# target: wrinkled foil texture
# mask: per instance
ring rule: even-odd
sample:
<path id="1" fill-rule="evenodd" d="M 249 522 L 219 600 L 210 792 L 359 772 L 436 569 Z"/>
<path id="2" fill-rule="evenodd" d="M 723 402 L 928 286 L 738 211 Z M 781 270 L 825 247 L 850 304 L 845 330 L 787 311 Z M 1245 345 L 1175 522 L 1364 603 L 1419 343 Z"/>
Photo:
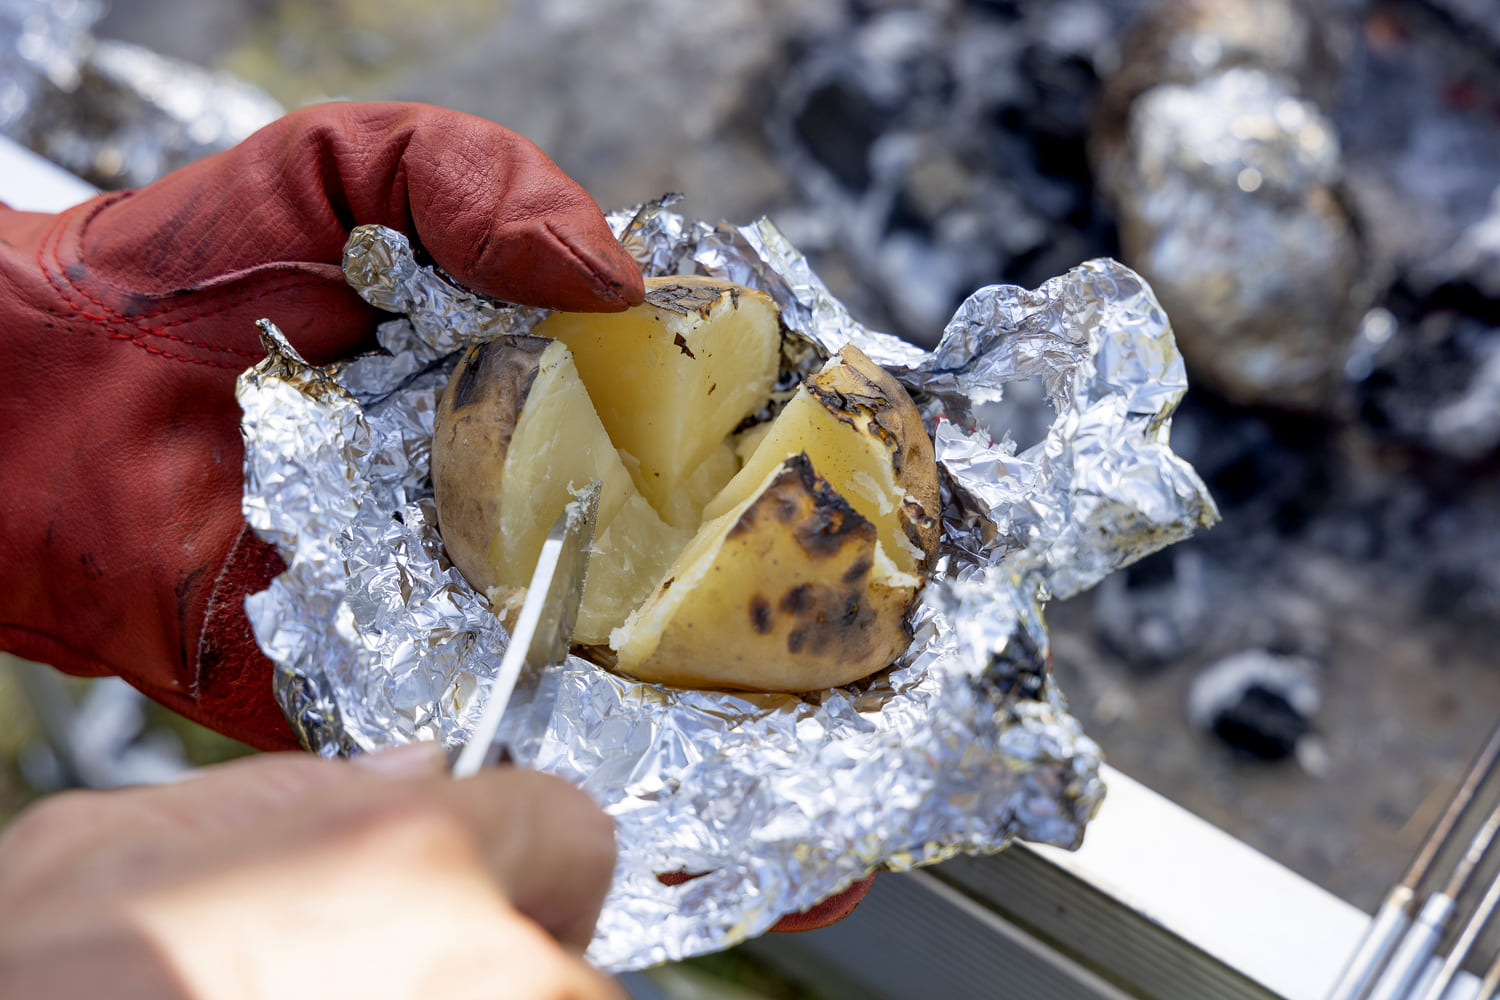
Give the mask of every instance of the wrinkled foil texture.
<path id="1" fill-rule="evenodd" d="M 766 290 L 782 307 L 785 323 L 808 341 L 787 360 L 802 367 L 850 342 L 898 374 L 930 417 L 944 484 L 944 541 L 937 574 L 914 617 L 915 642 L 896 667 L 863 683 L 810 696 L 701 692 L 640 683 L 572 657 L 508 712 L 501 732 L 520 762 L 567 778 L 586 789 L 618 822 L 619 864 L 588 958 L 616 972 L 729 947 L 874 871 L 927 866 L 957 853 L 994 853 L 1016 838 L 1075 847 L 1103 797 L 1098 754 L 1050 680 L 1041 601 L 1086 588 L 1112 571 L 1218 518 L 1201 480 L 1167 448 L 1170 416 L 1186 385 L 1166 317 L 1141 279 L 1115 261 L 1090 261 L 1034 291 L 995 286 L 974 293 L 931 354 L 858 325 L 768 220 L 741 227 L 692 222 L 657 202 L 610 217 L 617 233 L 647 273 L 708 272 Z M 271 323 L 261 324 L 268 358 L 242 376 L 248 521 L 282 550 L 290 569 L 247 603 L 257 639 L 277 665 L 276 693 L 306 746 L 328 757 L 424 738 L 459 745 L 474 724 L 508 638 L 502 626 L 442 555 L 427 469 L 437 398 L 463 345 L 532 327 L 543 313 L 484 301 L 416 263 L 403 236 L 364 226 L 346 248 L 345 273 L 369 303 L 404 316 L 379 328 L 382 353 L 323 370 L 306 366 Z M 975 427 L 971 407 L 1001 398 L 1008 381 L 1042 377 L 1057 413 L 1045 440 L 1023 452 Z M 671 888 L 657 874 L 709 873 Z"/>
<path id="2" fill-rule="evenodd" d="M 213 71 L 122 41 L 94 37 L 90 31 L 109 6 L 100 0 L 0 0 L 0 132 L 100 187 L 109 189 L 145 185 L 170 171 L 216 151 L 229 148 L 284 113 L 282 107 L 262 89 L 224 72 Z"/>

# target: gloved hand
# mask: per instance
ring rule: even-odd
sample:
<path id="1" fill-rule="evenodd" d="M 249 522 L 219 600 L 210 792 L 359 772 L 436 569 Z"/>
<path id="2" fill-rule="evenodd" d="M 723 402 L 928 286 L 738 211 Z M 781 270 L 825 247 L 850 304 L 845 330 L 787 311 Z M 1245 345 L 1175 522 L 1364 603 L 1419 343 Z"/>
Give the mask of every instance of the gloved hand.
<path id="1" fill-rule="evenodd" d="M 271 694 L 270 665 L 253 642 L 242 603 L 284 568 L 274 552 L 250 533 L 241 516 L 242 454 L 234 378 L 261 356 L 254 320 L 272 318 L 307 359 L 320 364 L 370 348 L 378 315 L 346 286 L 338 263 L 349 231 L 358 224 L 382 223 L 411 235 L 440 266 L 474 289 L 511 301 L 578 311 L 620 309 L 643 300 L 641 274 L 610 233 L 595 202 L 529 142 L 487 121 L 418 104 L 323 105 L 291 114 L 238 145 L 139 190 L 107 194 L 55 217 L 0 209 L 0 361 L 7 371 L 0 415 L 0 648 L 81 675 L 116 674 L 181 714 L 262 749 L 293 749 L 296 743 Z"/>

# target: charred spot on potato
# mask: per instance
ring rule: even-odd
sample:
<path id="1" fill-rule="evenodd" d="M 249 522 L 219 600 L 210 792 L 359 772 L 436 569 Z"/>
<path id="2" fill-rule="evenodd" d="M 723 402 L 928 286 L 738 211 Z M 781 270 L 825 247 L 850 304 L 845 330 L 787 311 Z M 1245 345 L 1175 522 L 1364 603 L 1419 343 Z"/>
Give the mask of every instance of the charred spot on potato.
<path id="1" fill-rule="evenodd" d="M 685 316 L 693 314 L 706 318 L 712 309 L 724 296 L 724 289 L 721 284 L 684 279 L 648 289 L 645 300 L 650 305 Z M 731 307 L 738 307 L 738 296 L 730 296 Z"/>
<path id="2" fill-rule="evenodd" d="M 674 335 L 674 344 L 684 356 L 696 360 L 696 356 L 689 347 L 686 339 L 680 332 Z"/>
<path id="3" fill-rule="evenodd" d="M 856 591 L 846 595 L 844 613 L 841 620 L 847 626 L 852 626 L 859 621 L 861 609 L 860 593 Z"/>
<path id="4" fill-rule="evenodd" d="M 892 451 L 895 472 L 899 477 L 904 462 L 903 447 L 904 431 L 900 415 L 885 397 L 856 393 L 819 384 L 810 379 L 808 385 L 809 393 L 817 399 L 834 418 L 853 426 L 863 426 L 868 433 Z"/>
<path id="5" fill-rule="evenodd" d="M 909 542 L 920 551 L 924 540 L 923 536 L 925 527 L 931 522 L 925 516 L 919 519 L 915 518 L 909 519 L 905 525 L 904 532 Z"/>
<path id="6" fill-rule="evenodd" d="M 753 627 L 759 634 L 768 634 L 772 631 L 771 609 L 768 601 L 761 595 L 757 595 L 751 598 L 749 611 Z"/>
<path id="7" fill-rule="evenodd" d="M 496 401 L 508 405 L 513 400 L 518 413 L 536 377 L 537 359 L 550 342 L 543 338 L 518 335 L 499 338 L 471 348 L 465 353 L 455 374 L 450 392 L 451 408 L 456 413 L 476 403 Z"/>
<path id="8" fill-rule="evenodd" d="M 451 392 L 453 409 L 461 410 L 472 402 L 476 393 L 479 376 L 478 360 L 482 352 L 482 345 L 476 345 L 465 352 L 456 371 Z"/>
<path id="9" fill-rule="evenodd" d="M 819 599 L 803 611 L 799 619 L 800 624 L 787 633 L 786 648 L 790 654 L 817 656 L 853 652 L 858 642 L 850 640 L 872 624 L 873 616 L 865 613 L 858 594 L 839 595 L 836 591 L 820 587 Z"/>
<path id="10" fill-rule="evenodd" d="M 813 587 L 809 584 L 800 584 L 786 591 L 780 602 L 781 609 L 790 614 L 799 614 L 812 607 L 812 597 Z"/>
<path id="11" fill-rule="evenodd" d="M 873 566 L 873 560 L 866 557 L 861 557 L 851 564 L 841 578 L 843 583 L 852 585 L 864 579 L 869 573 Z"/>
<path id="12" fill-rule="evenodd" d="M 818 477 L 812 500 L 811 516 L 803 518 L 796 527 L 794 534 L 800 546 L 813 557 L 827 558 L 842 552 L 850 544 L 866 541 L 873 543 L 877 533 L 875 527 L 858 512 L 824 480 Z"/>

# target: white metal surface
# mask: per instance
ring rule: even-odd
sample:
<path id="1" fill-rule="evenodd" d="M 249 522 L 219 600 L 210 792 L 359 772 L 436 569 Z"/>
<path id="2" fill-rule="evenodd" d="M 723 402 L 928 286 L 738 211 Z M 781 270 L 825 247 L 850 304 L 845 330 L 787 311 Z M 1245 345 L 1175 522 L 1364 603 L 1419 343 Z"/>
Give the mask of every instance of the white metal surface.
<path id="1" fill-rule="evenodd" d="M 1106 768 L 1107 798 L 1078 852 L 1045 847 L 1031 848 L 1046 858 L 1288 1000 L 1321 1000 L 1337 979 L 1371 918 L 1365 913 L 1116 770 Z"/>
<path id="2" fill-rule="evenodd" d="M 98 192 L 93 186 L 7 138 L 0 135 L 0 201 L 17 210 L 45 212 L 57 212 L 86 200 Z"/>
<path id="3" fill-rule="evenodd" d="M 1105 773 L 1110 791 L 1079 852 L 1023 844 L 990 858 L 958 858 L 922 873 L 880 876 L 870 899 L 842 924 L 785 941 L 772 934 L 751 949 L 795 977 L 803 969 L 818 970 L 812 982 L 832 997 L 878 996 L 881 1000 L 925 1000 L 926 996 L 1090 1000 L 1124 994 L 1154 1000 L 1324 1000 L 1369 923 L 1370 916 L 1112 768 Z M 1472 997 L 1478 979 L 1463 973 L 1444 1000 Z M 933 983 L 941 983 L 948 992 L 932 993 Z"/>

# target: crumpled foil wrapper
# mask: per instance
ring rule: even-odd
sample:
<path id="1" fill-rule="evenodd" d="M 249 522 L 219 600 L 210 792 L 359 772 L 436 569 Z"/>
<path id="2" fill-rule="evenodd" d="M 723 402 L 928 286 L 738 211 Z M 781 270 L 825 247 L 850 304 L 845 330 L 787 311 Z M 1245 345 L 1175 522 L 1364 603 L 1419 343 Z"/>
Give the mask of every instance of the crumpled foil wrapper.
<path id="1" fill-rule="evenodd" d="M 1125 145 L 1111 174 L 1126 255 L 1150 277 L 1176 321 L 1182 350 L 1200 373 L 1235 401 L 1327 410 L 1336 405 L 1351 334 L 1369 299 L 1359 235 L 1338 190 L 1342 159 L 1333 125 L 1311 102 L 1298 98 L 1289 81 L 1256 68 L 1236 67 L 1192 85 L 1160 84 L 1133 104 Z"/>
<path id="2" fill-rule="evenodd" d="M 1103 797 L 1098 749 L 1071 716 L 1048 674 L 1048 638 L 1039 606 L 1048 595 L 1066 595 L 1218 518 L 1203 483 L 1167 446 L 1170 416 L 1186 385 L 1167 319 L 1141 278 L 1113 260 L 1090 261 L 1032 291 L 994 285 L 971 296 L 931 354 L 857 324 L 768 220 L 740 227 L 693 222 L 656 203 L 611 217 L 616 232 L 647 273 L 707 272 L 766 290 L 780 304 L 785 324 L 807 340 L 787 361 L 804 367 L 849 342 L 898 374 L 928 415 L 944 482 L 944 539 L 937 573 L 914 616 L 914 644 L 893 668 L 860 684 L 807 696 L 690 691 L 637 682 L 572 656 L 512 705 L 501 731 L 520 763 L 563 776 L 587 790 L 618 822 L 619 864 L 588 957 L 603 969 L 622 971 L 732 946 L 872 872 L 928 865 L 956 854 L 997 852 L 1015 838 L 1075 847 Z M 416 263 L 404 237 L 370 226 L 352 236 L 344 264 L 350 281 L 371 304 L 405 316 L 379 328 L 383 353 L 322 370 L 305 365 L 270 322 L 261 324 L 268 357 L 240 378 L 247 446 L 245 516 L 284 553 L 290 568 L 247 605 L 259 643 L 276 664 L 276 693 L 306 746 L 329 757 L 422 738 L 459 745 L 474 724 L 508 638 L 502 626 L 442 554 L 427 469 L 437 401 L 462 345 L 531 327 L 543 313 L 484 301 Z M 1044 441 L 1022 452 L 975 427 L 970 408 L 1001 397 L 1008 382 L 1041 376 L 1057 415 Z M 658 882 L 659 872 L 709 873 L 672 888 Z"/>
<path id="3" fill-rule="evenodd" d="M 90 32 L 107 6 L 99 0 L 0 0 L 0 132 L 100 187 L 111 189 L 142 185 L 213 152 L 229 148 L 285 112 L 263 89 L 224 72 L 214 71 L 122 41 L 95 38 Z"/>
<path id="4" fill-rule="evenodd" d="M 48 87 L 67 90 L 78 86 L 81 66 L 87 55 L 89 31 L 104 13 L 102 0 L 50 0 L 0 0 L 0 133 L 12 134 L 26 121 L 39 92 Z"/>

